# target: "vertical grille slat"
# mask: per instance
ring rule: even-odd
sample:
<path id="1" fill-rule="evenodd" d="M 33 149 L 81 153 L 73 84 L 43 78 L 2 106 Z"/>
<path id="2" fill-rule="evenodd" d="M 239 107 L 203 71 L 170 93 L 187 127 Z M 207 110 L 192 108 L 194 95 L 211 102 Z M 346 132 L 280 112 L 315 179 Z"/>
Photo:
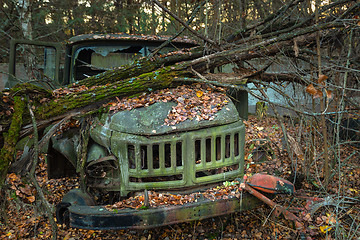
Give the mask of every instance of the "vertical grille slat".
<path id="1" fill-rule="evenodd" d="M 154 169 L 153 162 L 153 150 L 152 145 L 148 145 L 146 151 L 147 149 L 147 156 L 148 168 L 150 172 Z"/>
<path id="2" fill-rule="evenodd" d="M 147 150 L 147 146 L 145 145 L 140 145 L 141 162 L 141 169 L 148 169 Z"/>
<path id="3" fill-rule="evenodd" d="M 201 140 L 201 149 L 200 147 L 201 157 L 202 164 L 205 168 L 206 162 L 206 142 L 204 138 L 202 139 Z"/>
<path id="4" fill-rule="evenodd" d="M 176 164 L 177 159 L 176 148 L 176 142 L 171 142 L 171 146 L 170 144 L 171 148 L 171 168 L 174 172 L 176 170 L 177 162 Z"/>
<path id="5" fill-rule="evenodd" d="M 225 159 L 225 138 L 223 134 L 221 137 L 221 158 L 220 160 L 224 161 Z"/>
<path id="6" fill-rule="evenodd" d="M 163 143 L 161 143 L 157 146 L 159 146 L 159 157 L 158 155 L 159 161 L 159 168 L 161 169 L 165 169 L 165 144 Z"/>
<path id="7" fill-rule="evenodd" d="M 230 157 L 232 160 L 236 160 L 234 159 L 235 155 L 234 157 L 235 150 L 234 152 L 235 148 L 234 134 L 231 134 L 230 137 Z"/>
<path id="8" fill-rule="evenodd" d="M 211 163 L 215 163 L 216 159 L 216 151 L 217 153 L 216 144 L 216 140 L 213 138 L 211 138 Z"/>
<path id="9" fill-rule="evenodd" d="M 135 163 L 136 169 L 136 171 L 140 171 L 141 169 L 141 155 L 140 148 L 138 144 L 136 144 L 135 147 L 135 159 L 136 165 Z"/>

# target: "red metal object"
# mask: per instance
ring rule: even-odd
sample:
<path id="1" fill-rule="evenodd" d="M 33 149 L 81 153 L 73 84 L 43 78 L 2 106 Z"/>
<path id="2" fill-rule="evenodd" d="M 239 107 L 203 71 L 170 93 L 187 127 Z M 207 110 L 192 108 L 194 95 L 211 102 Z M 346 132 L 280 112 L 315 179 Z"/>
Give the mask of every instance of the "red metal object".
<path id="1" fill-rule="evenodd" d="M 294 185 L 290 182 L 284 179 L 278 177 L 265 174 L 256 174 L 249 178 L 245 176 L 242 183 L 240 184 L 240 188 L 244 189 L 252 195 L 268 205 L 273 208 L 273 215 L 278 216 L 282 213 L 285 219 L 293 221 L 297 230 L 299 230 L 303 235 L 307 232 L 311 232 L 311 230 L 305 227 L 300 218 L 296 216 L 296 215 L 289 211 L 290 208 L 286 208 L 282 206 L 278 205 L 270 199 L 259 192 L 257 190 L 268 193 L 285 193 L 295 195 L 295 190 Z M 322 201 L 323 199 L 315 197 L 295 196 L 307 200 L 306 208 L 296 208 L 292 210 L 304 211 L 308 211 L 310 208 L 310 204 L 316 201 Z"/>
<path id="2" fill-rule="evenodd" d="M 266 174 L 258 173 L 252 176 L 248 179 L 247 180 L 248 186 L 249 184 L 252 188 L 268 193 L 281 193 L 294 194 L 295 190 L 295 188 L 293 184 L 287 180 L 286 180 L 282 178 Z"/>
<path id="3" fill-rule="evenodd" d="M 274 208 L 274 214 L 278 216 L 281 214 L 283 214 L 286 219 L 289 220 L 293 221 L 295 223 L 296 229 L 304 232 L 305 231 L 304 226 L 301 222 L 301 220 L 295 215 L 287 210 L 283 207 L 278 205 L 274 202 L 256 190 L 247 183 L 245 183 L 245 185 L 244 189 L 248 191 L 249 193 L 268 205 L 273 208 Z"/>

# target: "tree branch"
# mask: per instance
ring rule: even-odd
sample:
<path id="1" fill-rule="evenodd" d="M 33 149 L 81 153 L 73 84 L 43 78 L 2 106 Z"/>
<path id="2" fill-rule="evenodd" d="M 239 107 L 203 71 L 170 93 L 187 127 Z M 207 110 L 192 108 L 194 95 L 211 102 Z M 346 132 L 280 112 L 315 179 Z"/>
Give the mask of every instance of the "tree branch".
<path id="1" fill-rule="evenodd" d="M 148 59 L 152 58 L 155 55 L 164 47 L 168 45 L 168 44 L 182 33 L 186 28 L 187 27 L 183 27 L 183 28 L 170 38 L 166 41 L 163 43 L 152 52 L 147 58 Z M 202 6 L 206 3 L 206 1 L 202 1 L 196 8 L 193 12 L 190 18 L 187 22 L 186 24 L 188 25 L 192 22 L 196 15 L 200 10 Z"/>
<path id="2" fill-rule="evenodd" d="M 32 157 L 33 163 L 29 173 L 28 172 L 28 177 L 31 181 L 35 187 L 38 195 L 41 201 L 42 205 L 45 209 L 45 213 L 47 216 L 49 220 L 52 230 L 52 239 L 56 240 L 57 238 L 57 226 L 54 219 L 53 214 L 53 209 L 49 202 L 47 200 L 44 194 L 42 189 L 39 184 L 36 178 L 36 173 L 35 173 L 37 165 L 38 165 L 39 152 L 38 137 L 37 126 L 34 114 L 31 108 L 30 104 L 28 104 L 28 107 L 32 122 L 34 130 L 34 144 Z"/>
<path id="3" fill-rule="evenodd" d="M 197 31 L 193 30 L 190 26 L 177 16 L 170 11 L 163 5 L 157 0 L 151 0 L 155 3 L 164 11 L 174 18 L 175 19 L 180 23 L 193 34 L 199 38 L 210 44 L 215 47 L 215 48 L 220 49 L 220 45 L 212 40 L 198 33 Z"/>

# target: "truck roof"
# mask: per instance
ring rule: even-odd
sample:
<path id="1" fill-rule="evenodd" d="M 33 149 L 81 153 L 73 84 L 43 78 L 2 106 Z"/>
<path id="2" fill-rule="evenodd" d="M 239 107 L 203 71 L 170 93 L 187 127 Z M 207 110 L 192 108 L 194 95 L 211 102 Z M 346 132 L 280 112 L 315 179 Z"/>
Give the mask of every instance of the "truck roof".
<path id="1" fill-rule="evenodd" d="M 122 33 L 107 33 L 105 34 L 86 34 L 75 36 L 69 39 L 67 43 L 70 44 L 78 43 L 86 41 L 97 41 L 106 40 L 127 41 L 151 42 L 162 42 L 166 41 L 171 37 L 167 36 L 147 35 L 133 35 Z M 174 43 L 180 43 L 195 46 L 199 44 L 196 41 L 185 36 L 186 37 L 178 37 L 171 41 Z"/>

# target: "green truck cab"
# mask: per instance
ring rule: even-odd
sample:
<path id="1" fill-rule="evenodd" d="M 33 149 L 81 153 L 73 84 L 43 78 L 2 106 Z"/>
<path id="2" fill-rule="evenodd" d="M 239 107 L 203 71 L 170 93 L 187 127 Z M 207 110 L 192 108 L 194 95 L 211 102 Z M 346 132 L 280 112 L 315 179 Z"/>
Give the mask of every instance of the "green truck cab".
<path id="1" fill-rule="evenodd" d="M 50 178 L 58 178 L 73 175 L 81 172 L 85 173 L 85 185 L 80 189 L 71 190 L 57 207 L 57 218 L 60 223 L 67 223 L 74 227 L 89 229 L 106 229 L 147 228 L 217 216 L 251 208 L 259 204 L 254 197 L 244 193 L 241 199 L 234 197 L 215 200 L 203 199 L 179 206 L 172 206 L 142 209 L 123 209 L 116 211 L 105 209 L 104 204 L 112 203 L 135 194 L 147 194 L 147 191 L 159 191 L 177 193 L 187 193 L 200 190 L 242 177 L 244 172 L 244 154 L 245 126 L 243 122 L 247 112 L 247 94 L 239 91 L 235 96 L 235 104 L 231 100 L 210 120 L 189 119 L 174 126 L 164 125 L 164 120 L 175 104 L 174 102 L 157 102 L 152 105 L 135 109 L 101 114 L 93 119 L 89 132 L 90 137 L 87 149 L 87 159 L 85 164 L 81 165 L 78 158 L 79 145 L 81 136 L 81 128 L 73 128 L 51 138 L 48 151 L 48 174 Z M 62 48 L 60 44 L 19 40 L 12 41 L 9 72 L 14 76 L 16 63 L 16 49 L 19 44 L 39 45 L 52 50 L 44 53 L 42 74 L 52 77 L 55 83 L 62 85 L 70 84 L 115 67 L 130 63 L 138 58 L 147 56 L 168 38 L 149 36 L 133 36 L 117 34 L 89 34 L 71 38 L 66 44 L 65 57 L 61 55 Z M 159 53 L 164 53 L 197 45 L 189 39 L 175 39 Z M 63 68 L 59 65 L 63 57 Z M 9 87 L 13 84 L 10 79 Z M 107 200 L 103 200 L 104 193 Z"/>

